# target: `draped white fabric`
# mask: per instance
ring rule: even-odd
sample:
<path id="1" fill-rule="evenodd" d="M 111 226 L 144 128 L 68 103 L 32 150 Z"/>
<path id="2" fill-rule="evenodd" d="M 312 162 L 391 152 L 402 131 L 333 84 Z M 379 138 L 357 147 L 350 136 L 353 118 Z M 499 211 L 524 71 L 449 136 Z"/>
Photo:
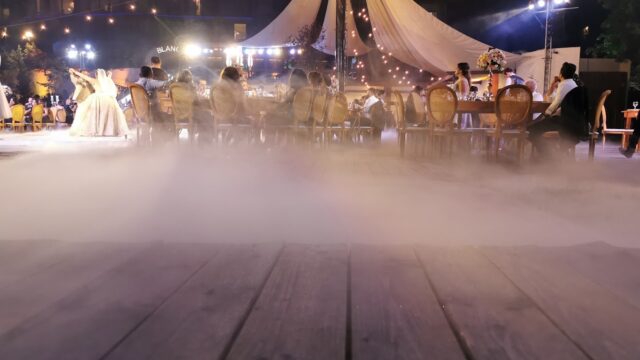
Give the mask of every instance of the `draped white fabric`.
<path id="1" fill-rule="evenodd" d="M 319 39 L 314 45 L 316 49 L 330 55 L 334 55 L 336 48 L 336 0 L 329 0 L 322 28 L 322 33 Z M 346 47 L 345 51 L 348 56 L 356 56 L 365 54 L 371 50 L 364 44 L 358 33 L 354 17 L 351 1 L 347 0 L 346 15 Z"/>
<path id="2" fill-rule="evenodd" d="M 260 32 L 254 36 L 246 40 L 239 45 L 244 46 L 288 46 L 292 37 L 296 36 L 303 27 L 313 24 L 319 11 L 322 0 L 292 0 L 279 16 Z"/>
<path id="3" fill-rule="evenodd" d="M 435 74 L 441 74 L 445 72 L 454 70 L 457 63 L 462 62 L 468 62 L 473 69 L 480 54 L 487 50 L 489 46 L 466 35 L 445 24 L 412 0 L 367 0 L 371 25 L 375 28 L 374 35 L 377 44 L 382 46 L 385 53 L 391 52 L 393 57 L 405 63 L 428 71 Z M 517 62 L 519 55 L 505 52 L 509 63 Z"/>

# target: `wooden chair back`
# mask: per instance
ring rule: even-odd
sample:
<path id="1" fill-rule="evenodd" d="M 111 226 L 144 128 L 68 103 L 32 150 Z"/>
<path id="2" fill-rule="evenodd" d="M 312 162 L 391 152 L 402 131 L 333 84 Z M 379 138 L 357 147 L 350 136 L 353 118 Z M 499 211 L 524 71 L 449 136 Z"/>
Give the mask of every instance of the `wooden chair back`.
<path id="1" fill-rule="evenodd" d="M 311 118 L 315 124 L 322 124 L 325 120 L 325 116 L 327 108 L 327 99 L 328 101 L 327 91 L 323 90 L 315 90 L 315 97 L 314 95 L 311 111 Z"/>
<path id="2" fill-rule="evenodd" d="M 66 118 L 67 114 L 65 109 L 61 108 L 56 111 L 56 121 L 60 123 L 66 123 Z"/>
<path id="3" fill-rule="evenodd" d="M 24 105 L 20 104 L 16 104 L 18 105 L 14 105 L 11 107 L 12 117 L 12 123 L 15 124 L 19 124 L 24 123 L 26 110 Z"/>
<path id="4" fill-rule="evenodd" d="M 151 104 L 149 96 L 144 87 L 138 84 L 133 84 L 129 86 L 129 87 L 133 109 L 138 120 L 139 121 L 145 123 L 151 123 Z"/>
<path id="5" fill-rule="evenodd" d="M 55 114 L 53 110 L 53 108 L 49 108 L 47 112 L 48 122 L 48 123 L 53 124 L 57 123 L 56 122 L 55 118 Z"/>
<path id="6" fill-rule="evenodd" d="M 532 92 L 527 86 L 514 84 L 500 89 L 496 98 L 496 107 L 497 127 L 512 126 L 512 127 L 519 126 L 525 126 L 527 122 L 530 118 L 533 100 Z"/>
<path id="7" fill-rule="evenodd" d="M 226 86 L 214 86 L 210 92 L 210 102 L 215 121 L 218 123 L 223 122 L 230 122 L 230 119 L 236 114 L 238 107 L 238 100 L 232 89 Z"/>
<path id="8" fill-rule="evenodd" d="M 446 86 L 437 86 L 428 90 L 427 95 L 427 112 L 429 119 L 430 128 L 452 128 L 458 105 L 458 100 L 455 91 Z"/>
<path id="9" fill-rule="evenodd" d="M 128 107 L 123 110 L 124 116 L 125 114 L 125 119 L 129 127 L 132 128 L 136 125 L 135 122 L 135 118 L 136 118 L 134 109 L 132 107 Z"/>
<path id="10" fill-rule="evenodd" d="M 394 106 L 396 125 L 397 128 L 403 128 L 406 124 L 406 107 L 402 95 L 399 91 L 392 91 L 392 98 L 394 102 L 395 106 Z"/>
<path id="11" fill-rule="evenodd" d="M 314 90 L 310 87 L 306 87 L 298 90 L 295 95 L 292 106 L 292 115 L 294 124 L 299 124 L 304 123 L 310 119 L 311 115 L 311 111 L 315 94 Z"/>
<path id="12" fill-rule="evenodd" d="M 341 93 L 339 93 L 329 99 L 329 102 L 327 112 L 327 125 L 330 126 L 343 125 L 347 118 L 349 113 L 348 106 L 348 102 L 345 95 Z"/>
<path id="13" fill-rule="evenodd" d="M 175 122 L 189 122 L 193 120 L 194 103 L 196 99 L 196 95 L 194 90 L 186 84 L 180 83 L 174 83 L 169 87 L 169 92 L 172 103 L 172 109 Z"/>
<path id="14" fill-rule="evenodd" d="M 426 111 L 425 106 L 421 97 L 418 93 L 413 91 L 409 93 L 407 101 L 407 106 L 405 106 L 405 123 L 406 121 L 406 114 L 409 107 L 408 105 L 410 101 L 413 105 L 413 109 L 414 109 L 417 122 L 415 123 L 418 125 L 424 125 L 426 122 Z"/>
<path id="15" fill-rule="evenodd" d="M 605 90 L 601 95 L 597 104 L 593 129 L 593 131 L 597 131 L 602 125 L 602 129 L 606 131 L 607 129 L 607 116 L 606 112 L 605 103 L 608 97 L 612 92 L 611 90 Z"/>
<path id="16" fill-rule="evenodd" d="M 43 121 L 44 113 L 44 105 L 40 104 L 38 104 L 33 106 L 31 113 L 33 125 L 42 125 Z"/>

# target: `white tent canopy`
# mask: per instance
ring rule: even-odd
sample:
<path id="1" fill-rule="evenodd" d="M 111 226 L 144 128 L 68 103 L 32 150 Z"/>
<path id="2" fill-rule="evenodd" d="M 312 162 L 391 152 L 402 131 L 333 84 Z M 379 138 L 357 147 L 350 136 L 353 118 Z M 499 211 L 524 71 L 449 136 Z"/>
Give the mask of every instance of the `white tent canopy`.
<path id="1" fill-rule="evenodd" d="M 318 50 L 330 55 L 334 55 L 336 50 L 336 0 L 329 0 L 322 28 L 322 34 L 314 46 Z M 351 2 L 347 0 L 346 3 L 346 47 L 345 51 L 348 56 L 356 56 L 365 54 L 371 50 L 364 44 L 358 33 L 354 17 Z"/>
<path id="2" fill-rule="evenodd" d="M 313 25 L 319 11 L 322 0 L 292 0 L 280 15 L 258 34 L 246 40 L 239 45 L 244 46 L 252 46 L 256 47 L 273 46 L 290 46 L 292 37 L 296 36 L 303 27 Z"/>
<path id="3" fill-rule="evenodd" d="M 391 56 L 405 63 L 435 74 L 441 74 L 455 69 L 457 63 L 468 62 L 473 70 L 479 56 L 491 47 L 452 28 L 421 7 L 413 0 L 367 0 L 374 38 L 378 46 Z M 292 0 L 282 13 L 270 24 L 259 33 L 241 44 L 245 46 L 290 46 L 289 40 L 299 32 L 302 27 L 312 25 L 318 14 L 322 0 Z M 521 55 L 505 52 L 509 66 L 516 69 L 524 77 L 532 77 L 542 84 L 544 68 L 544 54 L 538 51 Z M 336 22 L 336 0 L 328 0 L 327 12 L 324 17 L 322 36 L 316 42 L 314 47 L 328 54 L 335 54 Z M 351 56 L 365 54 L 369 49 L 359 37 L 351 6 L 351 1 L 347 0 L 346 35 L 346 55 Z M 555 49 L 552 71 L 564 61 L 579 64 L 579 48 Z"/>

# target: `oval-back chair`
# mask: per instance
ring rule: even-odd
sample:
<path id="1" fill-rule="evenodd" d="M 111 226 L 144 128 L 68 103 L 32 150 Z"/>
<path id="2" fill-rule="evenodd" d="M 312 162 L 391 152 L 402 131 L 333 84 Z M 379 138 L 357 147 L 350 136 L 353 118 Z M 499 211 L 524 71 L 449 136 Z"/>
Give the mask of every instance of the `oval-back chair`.
<path id="1" fill-rule="evenodd" d="M 182 83 L 174 83 L 169 88 L 169 93 L 172 103 L 172 110 L 175 124 L 175 128 L 179 139 L 179 137 L 181 130 L 186 129 L 189 135 L 189 139 L 193 141 L 195 135 L 194 130 L 193 118 L 194 114 L 194 103 L 196 99 L 196 94 L 194 90 L 186 84 Z"/>
<path id="2" fill-rule="evenodd" d="M 25 127 L 25 113 L 26 111 L 25 106 L 21 104 L 16 104 L 18 105 L 14 105 L 11 107 L 12 117 L 12 127 L 14 131 L 24 131 Z"/>
<path id="3" fill-rule="evenodd" d="M 33 131 L 37 131 L 42 130 L 43 126 L 44 110 L 44 105 L 42 104 L 37 104 L 32 107 L 31 115 L 32 119 L 32 127 Z"/>
<path id="4" fill-rule="evenodd" d="M 519 162 L 524 151 L 524 142 L 527 135 L 527 125 L 531 119 L 533 100 L 533 96 L 531 90 L 525 85 L 514 84 L 505 87 L 499 90 L 496 99 L 495 109 L 496 115 L 496 124 L 495 131 L 491 131 L 486 134 L 494 138 L 494 148 L 493 152 L 497 158 L 502 139 L 509 137 L 516 137 L 518 142 L 517 157 Z"/>

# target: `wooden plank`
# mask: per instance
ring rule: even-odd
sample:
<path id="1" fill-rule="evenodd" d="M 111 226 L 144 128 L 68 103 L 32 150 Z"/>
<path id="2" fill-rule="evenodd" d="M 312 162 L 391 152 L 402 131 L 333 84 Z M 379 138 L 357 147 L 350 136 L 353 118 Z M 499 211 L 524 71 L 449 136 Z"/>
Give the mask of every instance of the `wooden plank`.
<path id="1" fill-rule="evenodd" d="M 200 269 L 213 254 L 211 246 L 183 244 L 157 244 L 69 295 L 0 337 L 0 358 L 13 359 L 92 359 L 99 358 L 105 354 L 123 338 L 143 322 L 175 291 L 191 276 Z"/>
<path id="2" fill-rule="evenodd" d="M 474 359 L 585 359 L 586 357 L 536 306 L 529 298 L 518 289 L 482 254 L 470 247 L 421 247 L 417 251 L 442 304 L 445 308 L 466 346 L 472 354 Z"/>
<path id="3" fill-rule="evenodd" d="M 394 245 L 388 246 L 356 245 L 351 250 L 350 260 L 351 266 L 351 286 L 352 350 L 354 359 L 463 359 L 464 356 L 446 319 L 436 299 L 423 270 L 411 246 Z"/>
<path id="4" fill-rule="evenodd" d="M 35 314 L 52 304 L 111 268 L 123 262 L 140 250 L 142 245 L 138 244 L 108 243 L 64 243 L 53 252 L 49 252 L 51 265 L 42 268 L 40 272 L 24 278 L 3 288 L 0 294 L 0 335 L 5 333 Z"/>
<path id="5" fill-rule="evenodd" d="M 593 281 L 640 308 L 640 251 L 636 249 L 622 248 L 609 245 L 605 243 L 600 242 L 564 247 L 533 247 L 527 252 L 527 256 L 532 260 L 542 263 L 552 262 L 556 266 L 567 266 L 581 275 Z"/>
<path id="6" fill-rule="evenodd" d="M 164 304 L 141 326 L 106 358 L 110 359 L 205 359 L 220 358 L 242 320 L 250 310 L 267 278 L 282 247 L 278 244 L 264 244 L 260 245 L 219 245 L 215 257 L 179 291 Z"/>
<path id="7" fill-rule="evenodd" d="M 560 328 L 594 359 L 640 359 L 640 310 L 634 306 L 595 283 L 564 266 L 559 266 L 549 263 L 539 263 L 529 258 L 528 253 L 531 248 L 484 248 L 484 252 L 516 285 L 538 304 L 541 308 L 553 321 Z"/>
<path id="8" fill-rule="evenodd" d="M 339 359 L 345 357 L 345 348 L 347 303 L 347 245 L 287 245 L 275 266 L 272 273 L 233 346 L 227 359 Z"/>

